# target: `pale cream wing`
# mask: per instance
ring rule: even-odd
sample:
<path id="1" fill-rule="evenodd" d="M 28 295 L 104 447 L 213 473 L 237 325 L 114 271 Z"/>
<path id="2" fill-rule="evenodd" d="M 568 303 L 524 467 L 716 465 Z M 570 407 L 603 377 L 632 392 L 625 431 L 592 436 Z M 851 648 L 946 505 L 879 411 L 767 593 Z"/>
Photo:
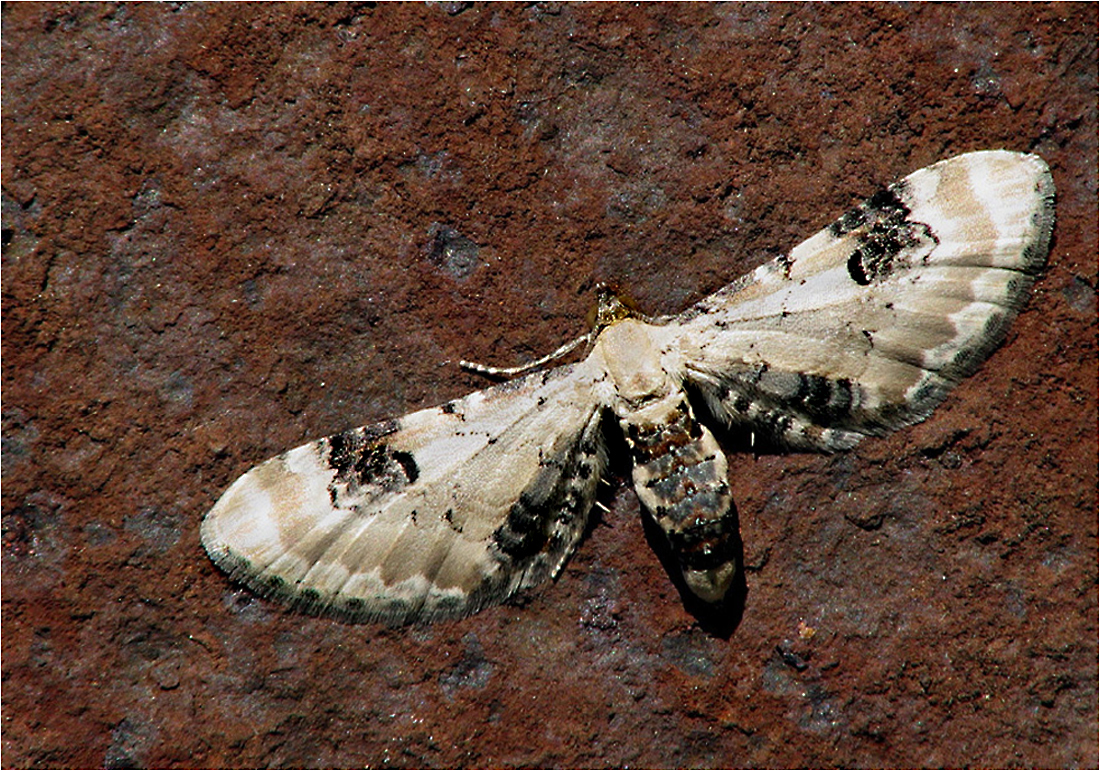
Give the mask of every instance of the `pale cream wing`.
<path id="1" fill-rule="evenodd" d="M 862 436 L 879 434 L 922 420 L 962 378 L 970 374 L 999 345 L 1045 261 L 1054 219 L 1054 187 L 1047 165 L 1037 156 L 1005 151 L 986 151 L 962 155 L 924 168 L 876 195 L 782 257 L 712 295 L 668 322 L 678 329 L 676 355 L 682 363 L 685 379 L 702 392 L 712 409 L 736 427 L 752 432 L 756 440 L 782 448 L 832 450 L 853 446 Z"/>
<path id="2" fill-rule="evenodd" d="M 348 431 L 286 452 L 249 471 L 228 488 L 201 525 L 204 547 L 220 567 L 255 590 L 310 610 L 327 611 L 355 620 L 379 620 L 400 623 L 466 615 L 555 576 L 583 534 L 605 459 L 599 422 L 602 411 L 593 384 L 602 374 L 595 363 L 586 362 L 526 376 L 396 420 Z"/>

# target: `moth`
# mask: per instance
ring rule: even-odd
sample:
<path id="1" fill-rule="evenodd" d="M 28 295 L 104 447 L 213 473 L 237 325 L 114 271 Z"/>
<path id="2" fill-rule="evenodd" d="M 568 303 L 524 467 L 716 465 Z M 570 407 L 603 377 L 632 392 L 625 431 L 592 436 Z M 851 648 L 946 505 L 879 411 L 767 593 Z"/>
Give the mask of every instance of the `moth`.
<path id="1" fill-rule="evenodd" d="M 665 535 L 690 591 L 706 602 L 722 602 L 738 568 L 737 531 L 725 456 L 709 426 L 718 422 L 762 448 L 833 453 L 922 420 L 999 345 L 1046 259 L 1054 218 L 1054 186 L 1047 166 L 1037 155 L 983 150 L 936 163 L 881 191 L 803 243 L 675 316 L 647 318 L 604 291 L 592 331 L 542 361 L 587 343 L 588 355 L 577 363 L 542 369 L 430 409 L 339 433 L 283 453 L 247 472 L 228 488 L 202 522 L 201 541 L 218 567 L 260 594 L 353 620 L 407 623 L 465 616 L 557 577 L 585 530 L 607 458 L 605 422 L 620 429 L 631 454 L 633 484 L 646 512 Z"/>

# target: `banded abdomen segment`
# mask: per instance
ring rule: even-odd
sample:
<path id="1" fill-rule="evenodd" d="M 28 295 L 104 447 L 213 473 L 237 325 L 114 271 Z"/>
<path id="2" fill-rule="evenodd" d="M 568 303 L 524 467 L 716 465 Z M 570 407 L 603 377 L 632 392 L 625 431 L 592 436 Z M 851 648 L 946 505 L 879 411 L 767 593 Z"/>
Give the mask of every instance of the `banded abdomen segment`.
<path id="1" fill-rule="evenodd" d="M 727 462 L 712 433 L 696 420 L 685 394 L 677 390 L 640 409 L 620 415 L 620 422 L 633 456 L 633 482 L 640 500 L 665 535 L 680 564 L 687 585 L 694 594 L 708 602 L 717 602 L 723 598 L 736 571 L 736 520 L 727 478 Z"/>

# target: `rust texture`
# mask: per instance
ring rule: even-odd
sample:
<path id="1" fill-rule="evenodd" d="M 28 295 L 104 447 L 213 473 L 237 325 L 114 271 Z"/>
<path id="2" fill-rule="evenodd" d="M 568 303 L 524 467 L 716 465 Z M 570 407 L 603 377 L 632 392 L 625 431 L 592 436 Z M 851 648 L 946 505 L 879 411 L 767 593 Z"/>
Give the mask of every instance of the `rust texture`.
<path id="1" fill-rule="evenodd" d="M 485 5 L 451 2 L 392 5 L 5 4 L 3 8 L 3 763 L 4 767 L 441 766 L 1069 766 L 1097 767 L 1097 11 L 1095 5 Z M 357 626 L 285 611 L 228 582 L 201 551 L 198 522 L 228 484 L 252 465 L 304 441 L 449 400 L 486 384 L 456 366 L 462 358 L 509 366 L 537 357 L 580 333 L 598 281 L 620 286 L 648 313 L 673 313 L 817 231 L 884 183 L 959 152 L 1000 147 L 1041 153 L 1059 189 L 1051 264 L 1003 347 L 925 423 L 836 457 L 741 455 L 727 442 L 747 565 L 740 618 L 710 619 L 682 598 L 646 533 L 621 461 L 604 496 L 609 507 L 557 582 L 524 603 L 421 629 Z"/>

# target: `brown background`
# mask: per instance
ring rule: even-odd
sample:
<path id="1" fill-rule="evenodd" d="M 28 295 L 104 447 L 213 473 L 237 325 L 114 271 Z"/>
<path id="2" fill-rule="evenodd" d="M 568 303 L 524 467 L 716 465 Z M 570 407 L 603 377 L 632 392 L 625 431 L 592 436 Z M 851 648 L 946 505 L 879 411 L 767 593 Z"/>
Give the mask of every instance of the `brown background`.
<path id="1" fill-rule="evenodd" d="M 1097 766 L 1097 12 L 1095 6 L 435 5 L 3 5 L 3 765 L 12 766 L 1035 766 Z M 461 621 L 398 631 L 291 614 L 230 584 L 200 550 L 198 522 L 225 487 L 254 463 L 312 438 L 453 399 L 486 383 L 456 368 L 459 357 L 513 365 L 550 350 L 582 331 L 596 281 L 617 282 L 649 313 L 675 312 L 810 235 L 882 184 L 961 151 L 1002 147 L 1040 153 L 1051 164 L 1059 195 L 1050 267 L 1003 348 L 926 423 L 837 457 L 730 455 L 744 542 L 747 593 L 740 625 L 699 618 L 686 607 L 640 527 L 637 501 L 617 466 L 604 515 L 559 580 L 523 607 L 502 606 Z"/>

